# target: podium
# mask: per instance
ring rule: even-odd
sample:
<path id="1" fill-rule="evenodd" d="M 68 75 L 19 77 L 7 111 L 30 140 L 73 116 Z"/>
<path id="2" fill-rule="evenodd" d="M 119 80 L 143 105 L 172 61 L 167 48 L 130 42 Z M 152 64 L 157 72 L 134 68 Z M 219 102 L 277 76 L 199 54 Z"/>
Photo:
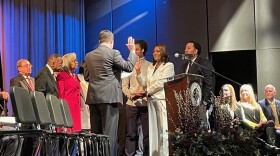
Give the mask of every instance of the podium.
<path id="1" fill-rule="evenodd" d="M 178 128 L 183 128 L 183 132 L 190 129 L 184 129 L 184 126 L 188 127 L 187 123 L 191 124 L 196 123 L 200 123 L 200 117 L 199 106 L 202 100 L 202 84 L 203 76 L 194 74 L 180 74 L 175 76 L 173 81 L 171 81 L 164 83 L 164 87 L 166 99 L 166 103 L 168 123 L 168 132 L 174 132 Z M 172 144 L 169 138 L 169 152 L 172 156 Z"/>
<path id="2" fill-rule="evenodd" d="M 171 81 L 164 83 L 165 94 L 166 98 L 166 104 L 168 116 L 168 128 L 170 132 L 174 132 L 176 128 L 180 126 L 181 124 L 181 119 L 185 118 L 184 114 L 189 115 L 191 114 L 187 114 L 189 110 L 185 110 L 185 109 L 198 106 L 200 104 L 202 95 L 202 89 L 201 91 L 203 76 L 194 74 L 181 74 L 175 76 L 173 81 Z M 186 112 L 181 112 L 183 111 L 188 111 Z M 190 107 L 187 106 L 190 105 Z"/>

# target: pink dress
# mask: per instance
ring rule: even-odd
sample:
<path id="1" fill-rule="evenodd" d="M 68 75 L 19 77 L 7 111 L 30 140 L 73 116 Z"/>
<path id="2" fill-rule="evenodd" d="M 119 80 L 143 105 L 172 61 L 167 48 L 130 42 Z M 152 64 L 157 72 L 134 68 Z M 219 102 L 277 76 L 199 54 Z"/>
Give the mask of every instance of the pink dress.
<path id="1" fill-rule="evenodd" d="M 59 93 L 59 98 L 64 99 L 66 100 L 69 106 L 72 117 L 72 119 L 74 124 L 73 128 L 73 132 L 76 132 L 81 130 L 81 117 L 80 108 L 81 110 L 80 103 L 80 84 L 76 74 L 71 75 L 69 72 L 60 72 L 57 76 L 57 85 Z"/>

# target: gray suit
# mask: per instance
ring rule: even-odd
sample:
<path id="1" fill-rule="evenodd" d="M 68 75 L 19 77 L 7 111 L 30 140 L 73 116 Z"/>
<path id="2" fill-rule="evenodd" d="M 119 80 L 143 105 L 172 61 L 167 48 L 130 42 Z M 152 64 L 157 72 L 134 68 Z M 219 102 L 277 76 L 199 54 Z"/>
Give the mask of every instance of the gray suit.
<path id="1" fill-rule="evenodd" d="M 27 81 L 23 75 L 20 74 L 10 80 L 10 87 L 12 86 L 16 86 L 21 87 L 25 89 L 30 92 L 32 91 L 32 90 L 29 85 Z M 34 87 L 35 87 L 35 82 L 34 78 L 30 77 L 30 78 L 32 82 Z"/>
<path id="2" fill-rule="evenodd" d="M 130 53 L 127 62 L 123 59 L 119 51 L 112 49 L 105 45 L 99 45 L 99 47 L 93 51 L 88 53 L 86 56 L 85 71 L 84 75 L 86 81 L 89 81 L 89 84 L 86 102 L 90 106 L 90 110 L 91 130 L 93 133 L 109 135 L 110 144 L 111 148 L 111 155 L 113 156 L 114 151 L 114 147 L 116 140 L 118 125 L 119 112 L 117 106 L 118 104 L 123 103 L 123 98 L 121 84 L 121 74 L 122 70 L 129 72 L 132 71 L 137 60 L 137 55 L 133 53 Z"/>

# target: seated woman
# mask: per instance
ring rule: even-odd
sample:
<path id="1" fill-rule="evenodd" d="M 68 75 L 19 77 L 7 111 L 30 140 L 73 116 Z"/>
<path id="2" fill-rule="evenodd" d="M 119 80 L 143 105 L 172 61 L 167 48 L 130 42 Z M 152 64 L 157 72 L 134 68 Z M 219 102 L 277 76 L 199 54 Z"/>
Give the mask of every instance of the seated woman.
<path id="1" fill-rule="evenodd" d="M 264 125 L 267 121 L 267 120 L 261 108 L 257 102 L 256 103 L 254 92 L 252 86 L 248 84 L 245 84 L 240 87 L 240 101 L 239 103 L 241 107 L 240 118 L 246 125 L 253 129 L 259 129 L 262 127 L 264 127 Z"/>
<path id="2" fill-rule="evenodd" d="M 221 107 L 222 109 L 227 111 L 231 118 L 232 119 L 236 118 L 235 117 L 235 113 L 238 108 L 237 106 L 237 102 L 234 88 L 233 87 L 231 84 L 224 84 L 221 88 L 220 92 L 220 96 L 224 101 L 222 103 Z"/>

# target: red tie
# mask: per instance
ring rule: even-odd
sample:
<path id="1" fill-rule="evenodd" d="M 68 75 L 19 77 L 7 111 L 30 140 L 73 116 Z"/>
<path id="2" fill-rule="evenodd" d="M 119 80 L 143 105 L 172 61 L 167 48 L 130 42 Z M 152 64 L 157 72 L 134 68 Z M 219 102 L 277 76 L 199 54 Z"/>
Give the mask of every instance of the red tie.
<path id="1" fill-rule="evenodd" d="M 33 83 L 30 78 L 31 77 L 28 77 L 26 78 L 29 85 L 32 91 L 34 91 L 34 87 Z"/>

